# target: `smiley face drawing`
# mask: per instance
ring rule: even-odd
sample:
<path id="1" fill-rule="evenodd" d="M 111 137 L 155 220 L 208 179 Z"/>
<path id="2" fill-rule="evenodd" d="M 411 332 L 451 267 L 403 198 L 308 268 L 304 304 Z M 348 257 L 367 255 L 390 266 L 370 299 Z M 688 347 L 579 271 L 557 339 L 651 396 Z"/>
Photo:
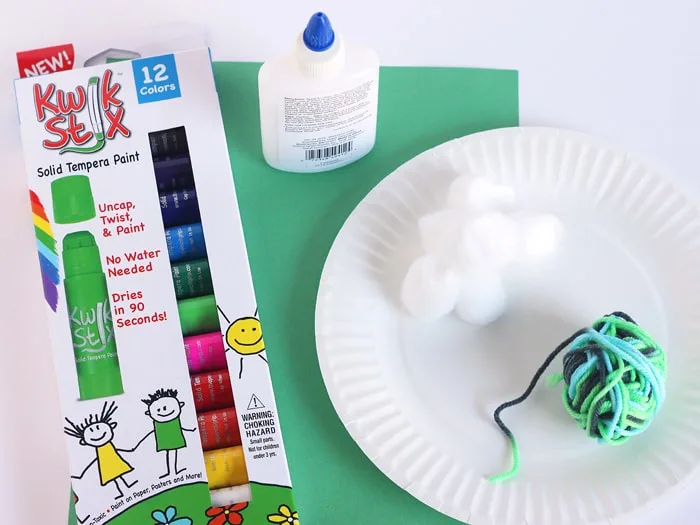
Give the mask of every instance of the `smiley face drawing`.
<path id="1" fill-rule="evenodd" d="M 260 354 L 265 348 L 260 321 L 254 317 L 243 317 L 233 322 L 228 328 L 225 335 L 226 341 L 230 348 L 240 355 L 251 355 Z"/>
<path id="2" fill-rule="evenodd" d="M 258 355 L 261 359 L 267 363 L 266 359 L 262 354 L 265 350 L 263 335 L 261 324 L 257 317 L 257 308 L 254 315 L 239 318 L 231 323 L 220 307 L 216 306 L 221 314 L 229 325 L 225 333 L 225 340 L 228 347 L 227 352 L 229 349 L 240 355 L 240 360 L 239 379 L 242 377 L 244 357 Z"/>

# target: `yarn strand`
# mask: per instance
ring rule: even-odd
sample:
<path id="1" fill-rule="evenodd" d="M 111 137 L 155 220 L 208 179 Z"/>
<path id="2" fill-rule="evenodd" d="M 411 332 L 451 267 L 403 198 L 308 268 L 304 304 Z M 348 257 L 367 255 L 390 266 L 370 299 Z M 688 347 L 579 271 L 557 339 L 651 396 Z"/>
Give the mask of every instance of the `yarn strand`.
<path id="1" fill-rule="evenodd" d="M 578 331 L 560 344 L 546 359 L 536 372 L 529 385 L 523 394 L 517 398 L 502 404 L 495 409 L 493 417 L 495 421 L 510 442 L 511 446 L 512 456 L 511 466 L 510 470 L 501 474 L 493 476 L 489 479 L 493 483 L 498 483 L 513 478 L 519 470 L 519 449 L 513 433 L 505 424 L 500 415 L 505 409 L 519 404 L 523 402 L 529 397 L 539 381 L 541 377 L 556 357 L 578 337 L 588 332 L 589 328 L 585 328 Z"/>
<path id="2" fill-rule="evenodd" d="M 501 417 L 502 410 L 523 403 L 532 393 L 545 371 L 564 349 L 569 348 L 563 359 L 563 372 L 550 376 L 548 384 L 565 383 L 562 393 L 562 400 L 568 413 L 589 436 L 607 444 L 620 445 L 647 428 L 665 400 L 666 355 L 659 345 L 624 312 L 615 312 L 599 319 L 591 326 L 579 330 L 556 347 L 539 367 L 526 390 L 521 396 L 498 406 L 493 415 L 495 422 L 510 442 L 511 450 L 511 466 L 509 470 L 489 478 L 492 483 L 499 483 L 515 477 L 519 471 L 520 457 L 518 445 L 513 432 L 506 426 Z"/>

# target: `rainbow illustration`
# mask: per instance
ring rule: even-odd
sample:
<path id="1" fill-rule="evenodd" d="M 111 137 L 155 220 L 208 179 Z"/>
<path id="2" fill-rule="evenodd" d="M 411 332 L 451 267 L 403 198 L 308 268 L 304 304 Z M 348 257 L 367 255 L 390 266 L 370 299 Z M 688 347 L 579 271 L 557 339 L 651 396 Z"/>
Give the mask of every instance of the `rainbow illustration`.
<path id="1" fill-rule="evenodd" d="M 56 312 L 58 301 L 58 286 L 60 282 L 59 264 L 56 243 L 45 209 L 36 193 L 30 190 L 30 195 L 34 228 L 36 236 L 38 253 L 40 264 L 45 299 L 53 311 Z"/>

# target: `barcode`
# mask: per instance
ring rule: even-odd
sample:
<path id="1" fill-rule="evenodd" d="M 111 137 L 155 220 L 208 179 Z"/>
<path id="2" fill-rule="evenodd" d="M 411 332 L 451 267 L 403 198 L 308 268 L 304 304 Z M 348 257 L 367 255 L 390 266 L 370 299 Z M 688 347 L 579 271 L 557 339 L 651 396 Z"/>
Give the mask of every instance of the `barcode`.
<path id="1" fill-rule="evenodd" d="M 330 147 L 308 150 L 305 151 L 305 160 L 318 160 L 338 156 L 352 151 L 353 147 L 353 140 L 345 143 Z"/>

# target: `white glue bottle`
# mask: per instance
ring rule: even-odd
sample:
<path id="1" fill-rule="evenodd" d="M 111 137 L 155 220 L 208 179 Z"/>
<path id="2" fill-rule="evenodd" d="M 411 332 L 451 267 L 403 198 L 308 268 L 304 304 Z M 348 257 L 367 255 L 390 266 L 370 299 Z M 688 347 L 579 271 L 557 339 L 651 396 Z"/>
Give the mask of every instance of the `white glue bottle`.
<path id="1" fill-rule="evenodd" d="M 258 75 L 262 145 L 265 161 L 274 168 L 290 172 L 321 172 L 341 167 L 359 159 L 368 153 L 374 146 L 376 134 L 379 70 L 379 61 L 375 52 L 367 48 L 348 44 L 334 31 L 328 18 L 324 13 L 318 12 L 311 17 L 305 30 L 300 34 L 293 52 L 264 63 Z"/>

